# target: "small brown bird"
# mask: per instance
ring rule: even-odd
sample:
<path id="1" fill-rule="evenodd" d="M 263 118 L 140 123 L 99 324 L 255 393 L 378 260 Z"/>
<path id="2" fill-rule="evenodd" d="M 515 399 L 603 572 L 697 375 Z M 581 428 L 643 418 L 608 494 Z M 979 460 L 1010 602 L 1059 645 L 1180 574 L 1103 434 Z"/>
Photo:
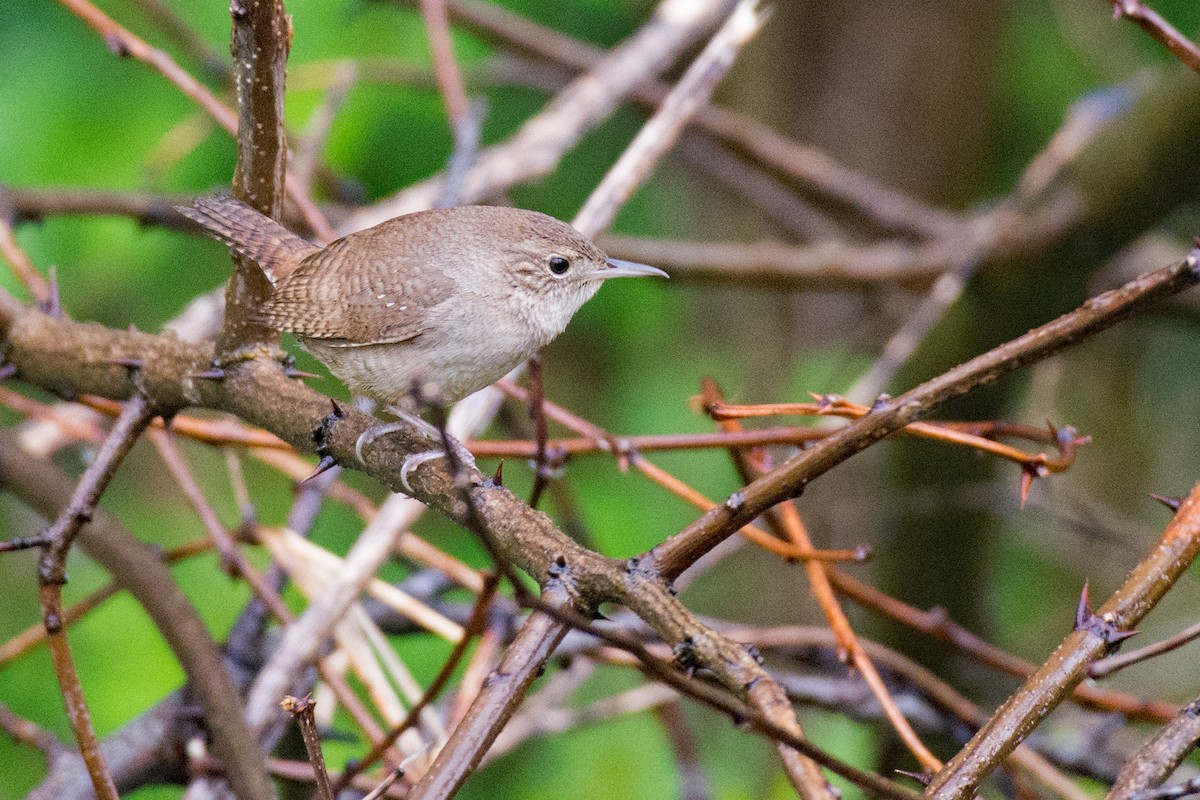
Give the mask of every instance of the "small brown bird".
<path id="1" fill-rule="evenodd" d="M 596 293 L 604 279 L 667 274 L 657 268 L 611 259 L 571 226 L 539 212 L 500 207 L 468 206 L 425 211 L 398 217 L 319 248 L 230 196 L 203 197 L 178 210 L 238 252 L 256 262 L 274 286 L 273 294 L 256 314 L 262 324 L 295 334 L 299 342 L 355 392 L 399 410 L 414 410 L 409 396 L 417 383 L 449 403 L 495 382 L 561 333 L 578 309 Z"/>

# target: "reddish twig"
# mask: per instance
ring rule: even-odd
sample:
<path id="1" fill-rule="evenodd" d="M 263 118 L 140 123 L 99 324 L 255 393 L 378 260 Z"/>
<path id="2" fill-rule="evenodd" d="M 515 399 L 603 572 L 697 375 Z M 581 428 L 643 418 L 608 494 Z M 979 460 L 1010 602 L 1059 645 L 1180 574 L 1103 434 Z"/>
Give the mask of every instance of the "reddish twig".
<path id="1" fill-rule="evenodd" d="M 668 579 L 675 577 L 736 530 L 783 499 L 796 496 L 816 477 L 945 403 L 1084 340 L 1159 301 L 1200 283 L 1200 249 L 1175 265 L 1139 277 L 1124 286 L 1092 298 L 1080 308 L 946 372 L 896 398 L 879 403 L 868 416 L 860 418 L 739 491 L 739 503 L 723 503 L 646 555 L 649 566 Z"/>
<path id="2" fill-rule="evenodd" d="M 826 564 L 816 560 L 806 560 L 804 564 L 810 588 L 837 639 L 841 656 L 853 664 L 878 701 L 893 728 L 924 769 L 930 772 L 940 769 L 943 763 L 926 747 L 899 708 L 871 659 L 859 642 L 834 593 Z M 794 503 L 789 500 L 772 507 L 766 516 L 769 525 L 780 535 L 802 548 L 813 549 L 812 541 Z M 702 385 L 701 400 L 705 408 L 716 418 L 714 411 L 725 401 L 715 381 L 706 378 Z M 743 451 L 730 451 L 743 478 L 749 480 L 761 474 L 763 470 L 757 469 Z M 721 424 L 731 430 L 741 427 L 737 421 L 727 419 Z"/>
<path id="3" fill-rule="evenodd" d="M 11 199 L 6 189 L 0 185 L 0 256 L 7 260 L 14 274 L 36 301 L 44 305 L 50 301 L 51 291 L 49 284 L 33 264 L 32 261 L 16 241 L 12 225 L 14 214 Z"/>
<path id="4" fill-rule="evenodd" d="M 452 130 L 458 130 L 469 113 L 469 104 L 461 71 L 454 56 L 445 4 L 445 0 L 420 0 L 420 7 L 424 19 L 432 57 L 435 80 L 445 105 Z"/>
<path id="5" fill-rule="evenodd" d="M 702 510 L 709 511 L 717 504 L 683 481 L 639 455 L 630 445 L 630 440 L 610 435 L 602 429 L 553 402 L 544 399 L 543 404 L 546 415 L 577 433 L 587 436 L 598 450 L 614 456 L 622 467 L 632 465 L 653 482 Z M 870 555 L 869 548 L 860 547 L 850 550 L 818 550 L 787 543 L 751 524 L 746 524 L 739 532 L 747 539 L 780 557 L 788 559 L 813 559 L 833 561 L 863 561 Z M 530 396 L 528 392 L 505 378 L 496 384 L 502 391 L 523 402 L 528 402 Z"/>

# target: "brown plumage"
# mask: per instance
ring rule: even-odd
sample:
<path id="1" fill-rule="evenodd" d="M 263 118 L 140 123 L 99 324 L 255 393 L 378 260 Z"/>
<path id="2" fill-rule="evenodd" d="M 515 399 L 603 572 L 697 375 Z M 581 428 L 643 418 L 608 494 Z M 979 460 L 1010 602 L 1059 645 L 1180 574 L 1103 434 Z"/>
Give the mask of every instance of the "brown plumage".
<path id="1" fill-rule="evenodd" d="M 197 198 L 193 207 L 178 209 L 222 241 L 256 262 L 275 286 L 273 294 L 256 314 L 265 325 L 296 334 L 299 342 L 356 392 L 401 407 L 416 380 L 454 401 L 493 382 L 556 337 L 606 277 L 666 274 L 649 267 L 610 260 L 591 242 L 568 225 L 541 213 L 509 208 L 471 206 L 425 211 L 399 217 L 318 248 L 231 197 Z"/>

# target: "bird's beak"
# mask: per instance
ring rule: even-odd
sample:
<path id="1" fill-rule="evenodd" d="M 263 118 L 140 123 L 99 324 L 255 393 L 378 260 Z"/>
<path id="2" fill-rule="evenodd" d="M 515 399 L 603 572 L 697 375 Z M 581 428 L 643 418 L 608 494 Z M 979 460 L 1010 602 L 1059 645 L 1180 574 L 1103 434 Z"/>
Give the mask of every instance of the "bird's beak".
<path id="1" fill-rule="evenodd" d="M 607 265 L 596 272 L 594 277 L 604 280 L 619 277 L 643 277 L 654 276 L 668 278 L 668 274 L 664 271 L 655 267 L 633 262 L 612 258 L 606 258 Z"/>

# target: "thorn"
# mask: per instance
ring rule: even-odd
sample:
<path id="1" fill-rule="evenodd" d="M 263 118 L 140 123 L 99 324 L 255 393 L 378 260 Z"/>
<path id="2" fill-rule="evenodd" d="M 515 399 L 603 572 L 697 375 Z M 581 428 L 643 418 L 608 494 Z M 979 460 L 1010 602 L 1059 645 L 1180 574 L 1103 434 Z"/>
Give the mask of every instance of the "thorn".
<path id="1" fill-rule="evenodd" d="M 1154 493 L 1151 493 L 1150 496 L 1173 511 L 1173 512 L 1177 512 L 1182 503 L 1183 499 L 1182 497 L 1172 497 Z"/>
<path id="2" fill-rule="evenodd" d="M 218 368 L 214 368 L 200 372 L 192 372 L 186 373 L 185 377 L 192 379 L 219 380 L 224 380 L 226 376 L 225 370 Z"/>
<path id="3" fill-rule="evenodd" d="M 57 270 L 55 266 L 51 265 L 48 271 L 48 286 L 50 294 L 45 302 L 39 304 L 40 310 L 55 319 L 62 319 L 62 313 L 61 300 L 57 276 Z"/>
<path id="4" fill-rule="evenodd" d="M 1023 467 L 1020 482 L 1020 508 L 1024 510 L 1033 481 L 1036 476 L 1033 470 L 1027 467 Z"/>
<path id="5" fill-rule="evenodd" d="M 503 461 L 500 461 L 497 466 L 496 470 L 491 479 L 492 483 L 495 487 L 503 487 Z"/>
<path id="6" fill-rule="evenodd" d="M 889 401 L 893 399 L 891 395 L 882 392 L 873 403 L 870 409 L 872 413 L 877 412 L 883 408 Z"/>
<path id="7" fill-rule="evenodd" d="M 1089 594 L 1089 581 L 1085 579 L 1075 617 L 1074 630 L 1078 631 L 1085 627 L 1089 619 L 1094 616 L 1091 608 Z"/>
<path id="8" fill-rule="evenodd" d="M 1138 635 L 1141 631 L 1133 630 L 1120 631 L 1118 630 L 1113 630 L 1106 639 L 1106 642 L 1109 646 L 1109 652 L 1116 650 L 1123 641 L 1134 636 Z"/>
<path id="9" fill-rule="evenodd" d="M 284 367 L 284 375 L 289 378 L 296 379 L 316 379 L 321 377 L 320 375 L 313 373 L 301 370 L 291 366 Z"/>
<path id="10" fill-rule="evenodd" d="M 336 460 L 333 456 L 327 455 L 323 455 L 320 459 L 313 471 L 313 472 L 300 481 L 300 485 L 313 479 L 336 466 L 337 466 Z"/>
<path id="11" fill-rule="evenodd" d="M 1097 616 L 1091 608 L 1087 581 L 1085 580 L 1075 618 L 1074 631 L 1085 631 L 1094 635 L 1101 639 L 1105 646 L 1105 653 L 1110 654 L 1116 651 L 1122 642 L 1138 634 L 1137 630 L 1118 630 L 1114 615 L 1110 612 Z"/>
<path id="12" fill-rule="evenodd" d="M 910 771 L 899 769 L 895 769 L 894 772 L 901 775 L 908 777 L 927 787 L 932 779 L 932 774 L 924 771 L 919 772 L 915 771 Z"/>

